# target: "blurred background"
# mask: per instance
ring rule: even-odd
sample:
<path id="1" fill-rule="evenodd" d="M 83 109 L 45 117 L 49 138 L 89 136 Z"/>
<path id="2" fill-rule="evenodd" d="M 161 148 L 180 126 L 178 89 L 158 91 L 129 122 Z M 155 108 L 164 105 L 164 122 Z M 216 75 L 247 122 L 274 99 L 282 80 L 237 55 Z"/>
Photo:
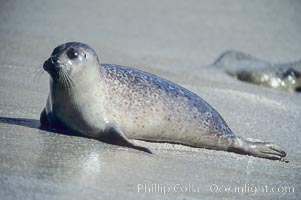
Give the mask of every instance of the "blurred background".
<path id="1" fill-rule="evenodd" d="M 261 0 L 247 1 L 233 0 L 229 1 L 215 0 L 191 0 L 187 1 L 175 0 L 165 0 L 143 1 L 133 0 L 123 1 L 119 0 L 105 1 L 94 0 L 86 2 L 76 0 L 72 1 L 49 1 L 29 0 L 17 1 L 1 1 L 1 21 L 0 28 L 1 60 L 9 63 L 15 60 L 13 55 L 20 55 L 21 63 L 31 64 L 32 58 L 25 53 L 33 52 L 36 60 L 47 56 L 55 46 L 68 41 L 79 41 L 90 44 L 96 50 L 103 61 L 111 62 L 120 64 L 141 65 L 164 68 L 191 66 L 200 66 L 211 63 L 219 54 L 228 49 L 236 49 L 272 61 L 279 62 L 295 60 L 300 58 L 301 47 L 300 42 L 301 34 L 301 5 L 299 0 L 290 0 L 286 1 L 276 0 Z"/>

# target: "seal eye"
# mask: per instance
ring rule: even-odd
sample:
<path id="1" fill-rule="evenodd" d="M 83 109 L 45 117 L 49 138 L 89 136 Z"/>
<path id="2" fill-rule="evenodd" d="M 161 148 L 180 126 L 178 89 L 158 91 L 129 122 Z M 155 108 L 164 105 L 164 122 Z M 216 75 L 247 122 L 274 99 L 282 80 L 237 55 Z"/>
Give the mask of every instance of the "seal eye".
<path id="1" fill-rule="evenodd" d="M 72 48 L 70 48 L 67 52 L 67 57 L 72 60 L 78 58 L 79 54 L 79 53 L 76 49 Z"/>

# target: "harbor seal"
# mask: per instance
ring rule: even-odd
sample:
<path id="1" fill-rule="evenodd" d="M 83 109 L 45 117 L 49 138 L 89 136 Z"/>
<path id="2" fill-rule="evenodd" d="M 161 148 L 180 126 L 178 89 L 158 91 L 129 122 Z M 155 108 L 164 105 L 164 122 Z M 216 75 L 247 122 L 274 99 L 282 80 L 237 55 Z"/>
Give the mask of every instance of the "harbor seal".
<path id="1" fill-rule="evenodd" d="M 41 114 L 40 120 L 42 129 L 52 130 L 63 129 L 105 142 L 133 148 L 148 152 L 152 152 L 148 149 L 134 144 L 128 139 L 135 139 L 156 142 L 163 142 L 176 143 L 196 147 L 228 151 L 276 160 L 285 157 L 286 153 L 277 146 L 271 143 L 256 141 L 248 141 L 234 134 L 217 111 L 201 98 L 190 91 L 176 84 L 145 72 L 127 67 L 109 64 L 101 64 L 94 50 L 86 44 L 75 42 L 70 42 L 58 46 L 53 51 L 49 59 L 45 61 L 43 68 L 50 74 L 50 93 L 47 100 L 46 107 Z"/>
<path id="2" fill-rule="evenodd" d="M 301 60 L 293 62 L 287 63 L 272 64 L 272 63 L 262 60 L 256 58 L 248 54 L 242 52 L 230 50 L 225 52 L 215 61 L 213 65 L 217 67 L 225 70 L 227 74 L 238 79 L 239 80 L 263 86 L 272 88 L 283 91 L 294 92 L 301 92 Z"/>

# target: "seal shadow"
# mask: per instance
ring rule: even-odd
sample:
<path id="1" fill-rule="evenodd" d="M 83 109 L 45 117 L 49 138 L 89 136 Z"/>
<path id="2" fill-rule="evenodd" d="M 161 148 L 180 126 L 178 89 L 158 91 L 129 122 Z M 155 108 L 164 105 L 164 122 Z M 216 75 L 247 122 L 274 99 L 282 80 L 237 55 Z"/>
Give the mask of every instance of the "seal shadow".
<path id="1" fill-rule="evenodd" d="M 40 131 L 45 131 L 63 135 L 80 137 L 90 139 L 97 140 L 97 141 L 113 145 L 128 147 L 145 152 L 151 154 L 153 153 L 149 150 L 149 149 L 135 145 L 134 145 L 126 139 L 122 137 L 120 137 L 119 133 L 114 130 L 109 131 L 110 138 L 106 138 L 102 139 L 98 138 L 92 138 L 73 131 L 71 131 L 56 123 L 55 127 L 50 128 L 52 129 L 46 129 L 41 127 L 41 125 L 40 120 L 33 119 L 19 118 L 1 117 L 0 115 L 0 123 L 15 125 L 31 128 L 37 129 Z"/>
<path id="2" fill-rule="evenodd" d="M 0 123 L 8 124 L 12 125 L 16 125 L 30 128 L 37 129 L 40 131 L 45 131 L 59 134 L 73 136 L 77 136 L 86 138 L 88 137 L 71 132 L 67 131 L 63 129 L 53 130 L 47 130 L 40 128 L 40 120 L 35 119 L 19 118 L 1 117 L 0 115 Z"/>
<path id="3" fill-rule="evenodd" d="M 19 118 L 2 117 L 0 117 L 0 123 L 10 124 L 13 125 L 17 125 L 25 127 L 40 129 L 39 127 L 40 125 L 40 121 L 38 120 L 33 119 Z"/>

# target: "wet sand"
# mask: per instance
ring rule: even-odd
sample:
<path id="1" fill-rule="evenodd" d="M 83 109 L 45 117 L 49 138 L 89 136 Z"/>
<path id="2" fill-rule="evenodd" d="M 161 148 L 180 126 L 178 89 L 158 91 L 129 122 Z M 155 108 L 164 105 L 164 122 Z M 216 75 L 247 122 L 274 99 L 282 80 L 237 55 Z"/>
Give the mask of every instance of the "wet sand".
<path id="1" fill-rule="evenodd" d="M 124 1 L 60 1 L 20 1 L 1 2 L 0 15 L 0 191 L 1 199 L 210 199 L 243 199 L 247 198 L 270 199 L 300 199 L 301 175 L 301 152 L 300 147 L 301 119 L 301 95 L 282 92 L 238 81 L 211 67 L 210 64 L 224 51 L 230 49 L 239 50 L 272 62 L 284 62 L 300 59 L 301 45 L 301 3 L 297 0 L 293 1 L 267 0 L 245 1 L 236 0 L 226 1 L 211 0 L 195 1 L 140 1 L 136 0 Z M 137 142 L 152 149 L 154 154 L 150 155 L 133 150 L 106 144 L 86 138 L 63 135 L 37 130 L 39 115 L 44 106 L 49 89 L 48 76 L 46 72 L 35 79 L 36 72 L 55 46 L 68 41 L 80 41 L 90 44 L 97 52 L 102 63 L 110 63 L 130 66 L 150 72 L 175 82 L 195 92 L 215 108 L 223 117 L 232 130 L 238 135 L 276 143 L 286 150 L 288 163 L 257 158 L 225 152 L 202 149 L 188 148 L 180 145 L 158 144 Z"/>

